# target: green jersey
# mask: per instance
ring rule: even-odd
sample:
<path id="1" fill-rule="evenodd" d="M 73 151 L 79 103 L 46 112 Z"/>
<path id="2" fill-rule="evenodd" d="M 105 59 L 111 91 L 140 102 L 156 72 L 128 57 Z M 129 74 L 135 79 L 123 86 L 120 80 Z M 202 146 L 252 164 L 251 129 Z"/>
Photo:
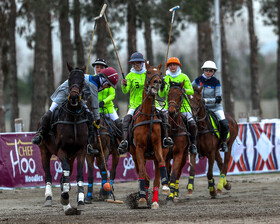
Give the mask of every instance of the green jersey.
<path id="1" fill-rule="evenodd" d="M 104 113 L 106 114 L 113 113 L 114 106 L 113 101 L 115 98 L 115 90 L 111 85 L 109 88 L 105 88 L 105 89 L 99 92 L 98 91 L 98 96 L 99 102 L 104 101 L 104 108 L 101 108 L 100 106 L 99 111 L 100 113 Z"/>
<path id="2" fill-rule="evenodd" d="M 146 72 L 142 73 L 143 74 L 138 74 L 131 72 L 126 76 L 127 84 L 126 86 L 122 85 L 121 87 L 123 93 L 126 94 L 130 91 L 129 107 L 131 109 L 136 109 L 142 102 L 144 86 L 145 84 Z"/>
<path id="3" fill-rule="evenodd" d="M 194 91 L 191 83 L 190 80 L 186 74 L 182 73 L 181 72 L 178 76 L 174 77 L 174 78 L 169 75 L 165 76 L 164 80 L 166 83 L 165 88 L 161 91 L 159 91 L 159 95 L 160 97 L 164 97 L 166 98 L 165 103 L 165 108 L 168 109 L 167 96 L 170 88 L 169 81 L 180 83 L 182 83 L 184 80 L 185 82 L 183 87 L 185 91 L 185 94 L 189 95 L 193 95 L 194 93 Z M 183 101 L 181 107 L 181 112 L 191 112 L 191 109 L 189 104 L 186 98 L 184 96 Z"/>

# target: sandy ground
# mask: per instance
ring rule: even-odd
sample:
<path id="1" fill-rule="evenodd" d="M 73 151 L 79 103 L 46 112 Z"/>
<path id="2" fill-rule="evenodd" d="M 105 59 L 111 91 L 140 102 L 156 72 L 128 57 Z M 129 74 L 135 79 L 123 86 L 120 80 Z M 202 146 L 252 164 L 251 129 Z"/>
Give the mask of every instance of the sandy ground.
<path id="1" fill-rule="evenodd" d="M 167 205 L 165 200 L 166 196 L 160 195 L 160 208 L 157 210 L 145 209 L 131 209 L 126 203 L 122 204 L 114 204 L 98 200 L 99 190 L 100 186 L 95 185 L 94 194 L 94 203 L 85 205 L 85 209 L 80 215 L 66 216 L 60 203 L 60 188 L 53 188 L 53 207 L 44 207 L 44 189 L 26 189 L 4 190 L 0 190 L 0 223 L 103 223 L 204 223 L 280 223 L 280 173 L 271 173 L 269 174 L 264 174 L 229 176 L 227 179 L 232 183 L 232 188 L 229 192 L 224 191 L 221 197 L 217 199 L 211 199 L 207 187 L 207 181 L 206 177 L 199 177 L 195 179 L 195 190 L 192 197 L 188 197 L 186 189 L 187 178 L 181 178 L 180 187 L 180 201 L 171 206 Z M 138 188 L 137 182 L 129 182 L 127 183 L 117 183 L 114 185 L 116 199 L 127 202 L 128 196 L 136 192 Z M 76 206 L 76 187 L 72 187 L 70 197 L 72 205 Z M 216 183 L 218 182 L 218 177 L 215 177 Z"/>

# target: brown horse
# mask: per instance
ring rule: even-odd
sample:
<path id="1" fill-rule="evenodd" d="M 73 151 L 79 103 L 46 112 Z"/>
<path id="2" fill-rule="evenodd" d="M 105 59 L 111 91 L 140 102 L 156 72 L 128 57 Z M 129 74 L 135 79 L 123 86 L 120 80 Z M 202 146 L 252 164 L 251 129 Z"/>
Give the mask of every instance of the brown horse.
<path id="1" fill-rule="evenodd" d="M 229 129 L 230 135 L 227 141 L 228 150 L 225 154 L 223 162 L 219 151 L 221 142 L 219 138 L 216 136 L 215 132 L 212 127 L 209 123 L 209 115 L 205 107 L 204 101 L 201 95 L 201 93 L 203 86 L 199 88 L 194 88 L 194 95 L 190 97 L 193 115 L 197 123 L 198 131 L 198 150 L 200 156 L 206 156 L 208 159 L 208 170 L 207 175 L 209 192 L 212 197 L 216 197 L 217 195 L 222 193 L 222 189 L 230 190 L 231 186 L 229 182 L 226 181 L 226 177 L 228 169 L 228 166 L 231 154 L 232 146 L 235 140 L 238 133 L 238 126 L 235 120 L 227 113 L 225 113 L 226 118 L 229 123 Z M 220 170 L 220 177 L 216 192 L 213 176 L 213 168 L 215 159 L 217 162 L 217 164 Z M 192 161 L 193 165 L 190 171 L 190 177 L 189 182 L 187 188 L 190 194 L 192 194 L 194 181 L 195 169 L 195 161 Z"/>
<path id="2" fill-rule="evenodd" d="M 188 132 L 183 122 L 181 114 L 181 105 L 183 101 L 183 90 L 184 82 L 180 83 L 176 83 L 171 81 L 169 82 L 170 87 L 167 98 L 168 106 L 169 122 L 170 126 L 169 131 L 169 136 L 173 139 L 174 145 L 172 149 L 172 156 L 167 156 L 167 160 L 166 163 L 169 164 L 170 159 L 173 158 L 173 161 L 170 178 L 170 193 L 167 199 L 169 203 L 174 201 L 178 199 L 179 189 L 179 179 L 181 175 L 182 169 L 186 163 L 188 152 L 188 148 L 190 144 L 188 136 Z"/>
<path id="3" fill-rule="evenodd" d="M 132 155 L 139 178 L 139 196 L 138 207 L 147 207 L 148 192 L 149 184 L 149 178 L 146 169 L 146 160 L 153 160 L 155 167 L 155 177 L 153 185 L 153 190 L 152 209 L 159 209 L 158 198 L 158 191 L 160 184 L 160 177 L 163 186 L 162 191 L 166 193 L 169 192 L 167 174 L 163 154 L 161 138 L 161 121 L 155 107 L 155 98 L 158 93 L 162 81 L 161 78 L 161 71 L 162 63 L 157 67 L 153 67 L 146 63 L 147 70 L 143 94 L 143 101 L 139 108 L 135 111 L 134 120 L 134 125 L 135 123 L 133 134 L 135 145 L 131 144 L 130 147 L 130 152 Z"/>
<path id="4" fill-rule="evenodd" d="M 46 182 L 45 195 L 46 199 L 45 206 L 52 206 L 52 191 L 51 187 L 52 181 L 52 176 L 50 170 L 50 160 L 52 155 L 56 155 L 60 160 L 62 164 L 63 174 L 61 178 L 61 204 L 62 204 L 66 215 L 71 214 L 75 211 L 80 211 L 84 209 L 84 198 L 83 175 L 83 166 L 85 161 L 88 131 L 87 120 L 84 107 L 81 104 L 81 93 L 84 83 L 84 69 L 74 69 L 69 65 L 67 64 L 69 72 L 70 72 L 68 80 L 69 86 L 69 93 L 68 100 L 61 106 L 58 120 L 55 125 L 54 131 L 54 135 L 49 135 L 45 138 L 40 146 L 42 163 L 45 174 L 45 184 Z M 69 192 L 71 188 L 70 183 L 70 178 L 73 168 L 74 159 L 77 159 L 77 187 L 78 185 L 77 200 L 78 205 L 76 210 L 72 208 L 69 201 Z"/>
<path id="5" fill-rule="evenodd" d="M 102 145 L 102 147 L 106 163 L 106 165 L 110 154 L 112 157 L 112 164 L 110 172 L 110 183 L 113 188 L 113 184 L 116 174 L 116 170 L 119 160 L 119 156 L 117 152 L 117 144 L 115 135 L 110 131 L 116 129 L 115 123 L 111 120 L 105 117 L 104 114 L 100 114 L 101 118 L 100 129 L 99 128 Z M 88 175 L 88 190 L 87 195 L 84 201 L 88 204 L 92 203 L 93 182 L 94 180 L 93 176 L 94 164 L 94 160 L 96 157 L 96 162 L 101 174 L 102 181 L 101 186 L 100 192 L 100 196 L 105 199 L 108 198 L 110 192 L 103 191 L 103 186 L 107 181 L 107 175 L 102 154 L 98 155 L 100 156 L 88 155 L 86 157 L 89 172 Z M 98 141 L 92 141 L 92 146 L 99 149 L 101 151 Z"/>

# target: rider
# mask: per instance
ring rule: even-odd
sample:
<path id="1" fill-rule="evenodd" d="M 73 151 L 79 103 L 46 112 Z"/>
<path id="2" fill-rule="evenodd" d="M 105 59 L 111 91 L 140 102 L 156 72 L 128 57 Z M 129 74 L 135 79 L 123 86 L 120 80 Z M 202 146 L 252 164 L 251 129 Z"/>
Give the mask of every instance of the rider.
<path id="1" fill-rule="evenodd" d="M 195 87 L 199 87 L 203 84 L 202 96 L 204 100 L 206 107 L 210 110 L 214 112 L 218 119 L 221 127 L 221 136 L 222 142 L 221 147 L 222 145 L 221 151 L 226 152 L 228 151 L 227 143 L 226 143 L 228 131 L 229 131 L 229 125 L 228 121 L 225 117 L 222 104 L 221 105 L 222 97 L 222 91 L 220 82 L 214 75 L 217 70 L 216 64 L 212 61 L 205 61 L 205 62 L 201 68 L 203 72 L 203 74 L 194 80 L 192 84 Z"/>
<path id="2" fill-rule="evenodd" d="M 127 74 L 126 79 L 122 79 L 121 87 L 124 94 L 126 94 L 130 91 L 129 105 L 129 109 L 126 116 L 124 117 L 123 124 L 123 139 L 120 144 L 118 148 L 119 155 L 128 152 L 128 128 L 133 116 L 133 114 L 136 108 L 141 105 L 142 101 L 143 93 L 145 82 L 146 74 L 145 61 L 142 54 L 138 52 L 136 52 L 131 55 L 129 62 L 132 66 L 130 73 Z M 167 136 L 163 139 L 163 146 L 170 146 L 174 144 L 171 138 Z M 162 126 L 166 129 L 167 127 Z M 166 131 L 163 133 L 167 133 Z"/>
<path id="3" fill-rule="evenodd" d="M 163 97 L 167 95 L 170 87 L 169 85 L 169 81 L 180 83 L 184 82 L 184 89 L 186 94 L 189 95 L 193 95 L 194 91 L 191 84 L 190 80 L 186 74 L 182 73 L 180 60 L 176 57 L 172 57 L 168 59 L 167 64 L 167 69 L 165 78 L 164 76 L 164 81 L 163 81 L 159 92 L 159 96 Z M 187 100 L 187 96 L 183 95 L 183 100 L 181 108 L 181 112 L 184 123 L 189 128 L 191 145 L 190 146 L 190 152 L 193 154 L 197 154 L 196 140 L 197 132 L 197 127 L 195 122 L 192 116 L 190 106 Z M 166 96 L 166 101 L 165 106 L 167 110 L 168 106 L 167 98 Z"/>
<path id="4" fill-rule="evenodd" d="M 101 72 L 98 76 L 94 76 L 85 74 L 84 85 L 82 92 L 86 94 L 90 94 L 91 98 L 92 107 L 93 115 L 89 110 L 85 104 L 87 117 L 89 122 L 88 123 L 88 137 L 87 154 L 94 154 L 98 155 L 99 153 L 98 149 L 93 149 L 90 143 L 94 134 L 93 121 L 95 118 L 95 122 L 98 126 L 100 124 L 100 120 L 98 98 L 98 91 L 108 86 L 108 84 L 113 86 L 117 83 L 118 79 L 118 74 L 116 70 L 112 67 L 108 67 Z M 69 94 L 69 89 L 68 80 L 67 80 L 59 86 L 55 91 L 51 97 L 52 103 L 49 109 L 42 117 L 40 122 L 41 126 L 32 140 L 32 144 L 40 145 L 45 137 L 46 137 L 50 129 L 50 122 L 52 113 L 56 107 L 60 106 L 64 102 L 66 101 Z"/>
<path id="5" fill-rule="evenodd" d="M 114 105 L 113 101 L 115 98 L 115 86 L 109 86 L 108 88 L 104 88 L 98 93 L 99 103 L 99 112 L 110 118 L 114 121 L 117 128 L 119 129 L 120 133 L 116 133 L 119 140 L 121 141 L 122 139 L 122 123 L 114 107 Z M 92 65 L 94 69 L 95 75 L 99 75 L 102 69 L 109 67 L 108 66 L 105 60 L 101 58 L 99 58 L 95 60 L 95 61 Z"/>

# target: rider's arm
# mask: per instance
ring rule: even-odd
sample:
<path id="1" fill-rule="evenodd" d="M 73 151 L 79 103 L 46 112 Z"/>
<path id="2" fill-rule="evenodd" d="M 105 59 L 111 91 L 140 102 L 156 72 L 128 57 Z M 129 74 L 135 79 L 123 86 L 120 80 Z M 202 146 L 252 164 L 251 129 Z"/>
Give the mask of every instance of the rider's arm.
<path id="1" fill-rule="evenodd" d="M 104 99 L 103 100 L 105 104 L 115 99 L 115 90 L 112 86 L 110 87 L 109 88 L 109 92 L 108 97 L 107 97 Z"/>
<path id="2" fill-rule="evenodd" d="M 125 85 L 121 85 L 122 91 L 124 94 L 127 94 L 129 91 L 131 87 L 131 85 L 130 72 L 126 77 L 127 83 L 126 87 Z"/>
<path id="3" fill-rule="evenodd" d="M 194 93 L 194 91 L 191 83 L 190 80 L 186 74 L 186 76 L 184 80 L 185 80 L 184 87 L 185 91 L 186 89 L 186 94 L 189 95 L 193 95 Z"/>
<path id="4" fill-rule="evenodd" d="M 100 118 L 99 111 L 99 107 L 98 90 L 98 84 L 93 81 L 90 81 L 89 79 L 89 75 L 85 75 L 85 85 L 87 85 L 89 87 L 91 95 L 92 110 L 94 118 L 94 120 L 99 120 Z"/>
<path id="5" fill-rule="evenodd" d="M 59 105 L 61 105 L 67 98 L 69 94 L 69 90 L 67 89 L 69 89 L 68 80 L 67 80 L 59 86 L 55 91 L 50 98 L 52 101 Z"/>

